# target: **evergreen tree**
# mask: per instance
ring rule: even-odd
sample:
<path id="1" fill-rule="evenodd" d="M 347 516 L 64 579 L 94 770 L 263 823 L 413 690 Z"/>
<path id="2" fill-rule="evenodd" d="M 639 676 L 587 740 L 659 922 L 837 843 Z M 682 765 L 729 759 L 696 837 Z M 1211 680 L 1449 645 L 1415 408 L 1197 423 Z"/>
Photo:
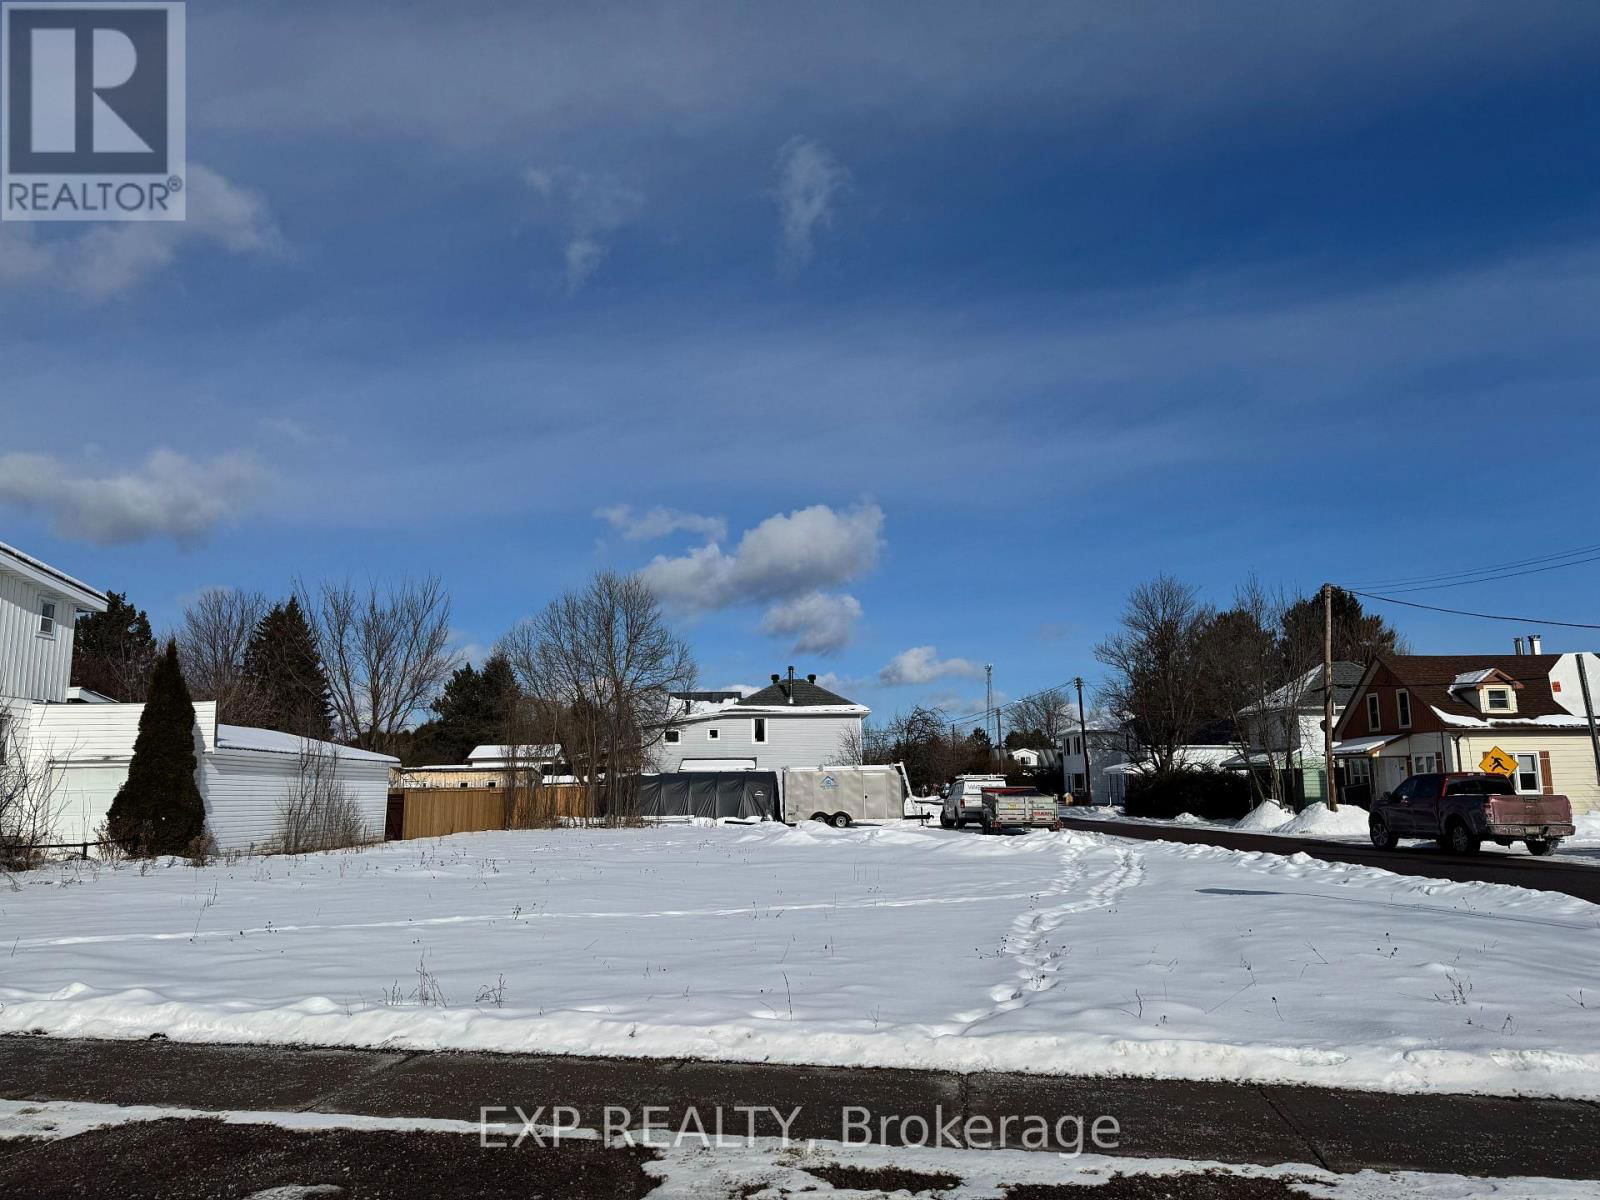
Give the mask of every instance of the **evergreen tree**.
<path id="1" fill-rule="evenodd" d="M 489 657 L 480 670 L 468 664 L 456 670 L 433 705 L 435 719 L 418 728 L 413 757 L 419 755 L 434 764 L 465 762 L 467 754 L 478 745 L 501 744 L 506 741 L 509 721 L 520 692 L 510 663 L 502 654 Z"/>
<path id="2" fill-rule="evenodd" d="M 1369 663 L 1377 656 L 1390 656 L 1406 652 L 1404 641 L 1396 630 L 1380 615 L 1366 613 L 1359 597 L 1342 588 L 1336 587 L 1332 590 L 1333 659 Z M 1296 601 L 1283 616 L 1283 639 L 1294 644 L 1322 647 L 1324 625 L 1323 601 L 1319 594 Z"/>
<path id="3" fill-rule="evenodd" d="M 327 677 L 318 648 L 298 600 L 292 596 L 286 603 L 276 605 L 260 620 L 245 651 L 244 670 L 253 688 L 253 709 L 261 726 L 302 736 L 326 739 L 333 734 Z"/>
<path id="4" fill-rule="evenodd" d="M 73 684 L 104 694 L 119 702 L 137 702 L 145 699 L 151 670 L 160 656 L 147 614 L 129 603 L 125 593 L 110 592 L 106 612 L 85 615 L 75 623 L 71 676 Z"/>
<path id="5" fill-rule="evenodd" d="M 205 807 L 196 782 L 195 717 L 192 701 L 181 671 L 175 642 L 171 642 L 153 670 L 126 781 L 117 794 L 106 819 L 111 838 L 130 854 L 182 854 L 204 830 Z"/>

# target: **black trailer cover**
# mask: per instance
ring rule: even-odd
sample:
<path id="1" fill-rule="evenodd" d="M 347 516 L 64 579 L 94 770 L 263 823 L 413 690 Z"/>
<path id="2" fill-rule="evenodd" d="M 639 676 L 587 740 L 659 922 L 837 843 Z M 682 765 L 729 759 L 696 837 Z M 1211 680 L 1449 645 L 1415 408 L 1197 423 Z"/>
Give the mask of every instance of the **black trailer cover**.
<path id="1" fill-rule="evenodd" d="M 779 819 L 777 774 L 773 772 L 749 771 L 725 772 L 682 772 L 639 776 L 637 784 L 639 812 L 642 817 L 682 817 Z"/>

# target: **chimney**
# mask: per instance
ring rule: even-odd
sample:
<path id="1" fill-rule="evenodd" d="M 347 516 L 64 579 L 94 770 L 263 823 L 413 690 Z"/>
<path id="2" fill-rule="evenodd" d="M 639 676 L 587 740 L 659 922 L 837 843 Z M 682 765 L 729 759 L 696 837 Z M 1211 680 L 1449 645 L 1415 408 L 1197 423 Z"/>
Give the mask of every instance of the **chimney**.
<path id="1" fill-rule="evenodd" d="M 1514 651 L 1516 656 L 1523 656 L 1525 652 L 1524 647 L 1524 639 L 1521 635 L 1514 638 Z"/>
<path id="2" fill-rule="evenodd" d="M 1542 635 L 1538 634 L 1531 634 L 1528 638 L 1528 642 L 1531 655 L 1542 655 Z"/>
<path id="3" fill-rule="evenodd" d="M 794 693 L 795 669 L 793 665 L 788 666 L 788 704 L 794 705 Z"/>

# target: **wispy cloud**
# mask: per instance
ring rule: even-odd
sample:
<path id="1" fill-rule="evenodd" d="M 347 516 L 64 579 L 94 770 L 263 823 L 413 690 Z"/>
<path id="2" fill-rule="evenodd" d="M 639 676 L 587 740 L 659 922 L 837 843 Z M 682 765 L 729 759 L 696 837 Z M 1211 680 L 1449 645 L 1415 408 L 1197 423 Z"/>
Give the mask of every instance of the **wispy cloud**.
<path id="1" fill-rule="evenodd" d="M 265 199 L 257 192 L 235 184 L 200 164 L 189 164 L 188 220 L 181 222 L 136 222 L 93 224 L 82 232 L 44 234 L 32 223 L 0 225 L 0 286 L 10 283 L 66 291 L 95 303 L 130 291 L 173 263 L 185 245 L 208 243 L 240 255 L 272 255 L 282 251 L 286 244 Z"/>
<path id="2" fill-rule="evenodd" d="M 575 293 L 595 274 L 609 252 L 612 235 L 635 220 L 644 207 L 644 196 L 611 176 L 593 174 L 568 167 L 530 168 L 523 174 L 527 184 L 555 216 L 565 233 L 563 252 L 566 288 L 569 295 Z"/>
<path id="3" fill-rule="evenodd" d="M 778 183 L 776 191 L 780 220 L 780 264 L 787 271 L 798 271 L 813 259 L 815 232 L 832 224 L 838 195 L 849 184 L 850 174 L 826 148 L 809 139 L 797 136 L 784 145 L 777 158 Z"/>
<path id="4" fill-rule="evenodd" d="M 112 476 L 94 476 L 49 454 L 12 453 L 0 455 L 0 503 L 49 514 L 58 533 L 102 545 L 124 544 L 165 537 L 187 547 L 201 542 L 215 528 L 244 514 L 269 482 L 267 472 L 249 455 L 231 452 L 203 462 L 166 448 L 152 452 L 141 466 Z"/>
<path id="5" fill-rule="evenodd" d="M 700 515 L 658 506 L 642 512 L 636 511 L 630 505 L 618 504 L 595 510 L 593 516 L 606 522 L 626 540 L 633 541 L 650 540 L 668 536 L 677 532 L 691 532 L 715 542 L 727 537 L 727 523 L 722 517 Z"/>
<path id="6" fill-rule="evenodd" d="M 955 678 L 982 678 L 985 672 L 982 665 L 967 659 L 957 657 L 939 659 L 935 645 L 908 648 L 897 655 L 879 671 L 877 678 L 880 685 L 887 686 L 924 685 L 940 679 Z"/>

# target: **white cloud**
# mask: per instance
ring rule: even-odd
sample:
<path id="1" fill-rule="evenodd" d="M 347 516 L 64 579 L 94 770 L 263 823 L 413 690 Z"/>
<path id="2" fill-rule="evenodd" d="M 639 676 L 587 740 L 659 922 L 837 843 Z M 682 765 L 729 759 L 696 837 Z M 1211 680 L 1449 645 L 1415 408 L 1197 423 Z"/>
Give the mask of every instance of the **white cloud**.
<path id="1" fill-rule="evenodd" d="M 736 605 L 793 599 L 854 578 L 875 567 L 882 545 L 883 512 L 876 504 L 867 504 L 841 512 L 823 504 L 769 517 L 743 534 L 731 555 L 713 541 L 678 557 L 658 556 L 640 572 L 662 601 L 687 612 L 711 611 Z"/>
<path id="2" fill-rule="evenodd" d="M 80 233 L 45 236 L 32 224 L 12 224 L 0 229 L 0 284 L 13 283 L 52 287 L 98 302 L 132 289 L 151 275 L 171 265 L 184 245 L 210 242 L 233 253 L 263 255 L 280 252 L 284 244 L 268 206 L 260 194 L 234 184 L 203 165 L 191 164 L 188 173 L 188 220 L 181 222 L 130 222 L 97 224 Z"/>
<path id="3" fill-rule="evenodd" d="M 962 658 L 938 659 L 936 647 L 930 645 L 909 648 L 894 657 L 878 674 L 878 682 L 885 686 L 922 685 L 944 678 L 982 678 L 985 670 L 981 664 Z"/>
<path id="4" fill-rule="evenodd" d="M 112 476 L 90 477 L 52 455 L 23 453 L 0 454 L 0 503 L 49 514 L 58 533 L 102 545 L 124 544 L 168 536 L 181 545 L 195 545 L 220 524 L 239 517 L 267 485 L 267 474 L 248 454 L 228 453 L 202 463 L 172 450 L 159 449 L 151 453 L 139 468 Z"/>
<path id="5" fill-rule="evenodd" d="M 827 654 L 839 651 L 849 643 L 856 624 L 863 615 L 862 607 L 854 596 L 816 591 L 771 606 L 764 615 L 761 628 L 763 632 L 776 637 L 793 637 L 793 652 Z"/>
<path id="6" fill-rule="evenodd" d="M 780 261 L 787 270 L 796 270 L 808 264 L 813 257 L 815 230 L 832 224 L 837 194 L 848 185 L 850 174 L 824 146 L 805 138 L 797 137 L 786 143 L 779 153 L 777 197 L 780 211 Z"/>
<path id="7" fill-rule="evenodd" d="M 726 538 L 727 526 L 724 518 L 690 513 L 658 506 L 643 512 L 635 512 L 630 505 L 618 504 L 594 510 L 594 517 L 605 521 L 626 540 L 632 541 L 657 539 L 681 531 L 692 532 L 716 542 Z"/>
<path id="8" fill-rule="evenodd" d="M 873 503 L 840 512 L 823 504 L 769 517 L 743 534 L 731 554 L 714 539 L 678 557 L 658 555 L 639 573 L 664 604 L 690 615 L 743 605 L 766 604 L 761 630 L 771 636 L 792 638 L 796 652 L 829 653 L 846 646 L 863 609 L 854 596 L 825 591 L 875 568 L 882 546 L 883 511 Z"/>
<path id="9" fill-rule="evenodd" d="M 635 220 L 644 207 L 644 196 L 609 176 L 598 176 L 566 167 L 554 168 L 531 168 L 524 172 L 525 182 L 558 217 L 566 232 L 564 252 L 566 288 L 569 295 L 580 289 L 595 273 L 609 252 L 610 236 Z"/>

